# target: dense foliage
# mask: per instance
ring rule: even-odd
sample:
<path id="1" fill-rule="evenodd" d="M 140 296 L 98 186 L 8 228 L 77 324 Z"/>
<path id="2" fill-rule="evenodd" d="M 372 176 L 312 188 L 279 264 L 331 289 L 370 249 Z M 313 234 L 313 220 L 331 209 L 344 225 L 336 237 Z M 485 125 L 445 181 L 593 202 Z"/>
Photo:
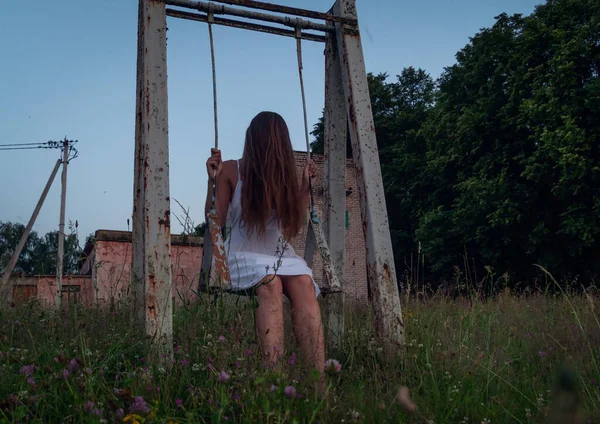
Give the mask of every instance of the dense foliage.
<path id="1" fill-rule="evenodd" d="M 451 280 L 458 267 L 480 276 L 508 274 L 512 283 L 532 283 L 540 272 L 532 264 L 541 264 L 563 279 L 576 277 L 587 282 L 600 272 L 600 148 L 600 2 L 593 0 L 549 0 L 529 16 L 501 14 L 493 27 L 481 30 L 456 56 L 456 64 L 447 68 L 436 82 L 422 69 L 406 68 L 391 82 L 386 74 L 368 75 L 388 209 L 398 271 L 402 271 L 419 250 L 425 261 L 425 275 L 436 283 Z M 314 128 L 313 151 L 323 150 L 322 119 Z"/>
<path id="2" fill-rule="evenodd" d="M 27 239 L 14 269 L 12 273 L 28 275 L 54 275 L 56 271 L 58 244 L 58 231 L 51 231 L 40 237 L 37 232 L 32 230 Z M 25 229 L 25 225 L 9 222 L 0 222 L 0 272 L 3 273 L 11 258 Z M 81 250 L 75 233 L 65 234 L 64 243 L 64 256 L 63 269 L 65 274 L 78 273 Z"/>

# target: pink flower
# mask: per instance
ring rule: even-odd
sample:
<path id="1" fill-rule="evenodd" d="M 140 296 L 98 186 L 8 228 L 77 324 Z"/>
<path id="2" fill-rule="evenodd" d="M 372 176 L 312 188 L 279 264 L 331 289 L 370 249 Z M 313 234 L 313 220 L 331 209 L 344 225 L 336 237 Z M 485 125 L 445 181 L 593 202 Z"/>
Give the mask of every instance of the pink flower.
<path id="1" fill-rule="evenodd" d="M 221 383 L 223 383 L 229 380 L 230 379 L 230 375 L 225 371 L 221 371 L 218 376 L 218 381 Z"/>
<path id="2" fill-rule="evenodd" d="M 75 372 L 80 368 L 79 364 L 76 359 L 71 359 L 71 360 L 68 365 L 68 368 L 70 372 Z"/>
<path id="3" fill-rule="evenodd" d="M 296 356 L 294 352 L 291 355 L 290 359 L 288 363 L 291 365 L 294 365 L 296 361 Z"/>
<path id="4" fill-rule="evenodd" d="M 332 373 L 332 374 L 341 372 L 342 368 L 341 364 L 336 360 L 334 359 L 328 359 L 325 363 L 325 369 L 327 372 Z"/>
<path id="5" fill-rule="evenodd" d="M 278 388 L 278 386 L 272 384 L 270 387 L 270 392 L 273 392 L 277 390 Z"/>
<path id="6" fill-rule="evenodd" d="M 29 364 L 31 365 L 27 365 L 22 367 L 21 366 L 20 373 L 26 375 L 24 376 L 29 377 L 33 374 L 34 370 L 34 366 L 33 364 Z"/>
<path id="7" fill-rule="evenodd" d="M 62 376 L 66 379 L 68 379 L 70 375 L 69 371 L 66 369 L 65 368 L 62 372 Z"/>
<path id="8" fill-rule="evenodd" d="M 29 385 L 34 386 L 35 386 L 36 382 L 34 378 L 32 377 L 28 377 L 27 382 Z"/>
<path id="9" fill-rule="evenodd" d="M 83 410 L 88 413 L 90 413 L 94 407 L 94 402 L 90 400 L 88 400 L 83 406 Z"/>
<path id="10" fill-rule="evenodd" d="M 224 343 L 226 340 L 226 338 L 222 335 L 220 335 L 218 339 L 219 342 Z"/>
<path id="11" fill-rule="evenodd" d="M 146 403 L 142 396 L 136 396 L 134 402 L 130 407 L 130 411 L 133 413 L 138 413 L 147 414 L 150 410 L 149 406 Z"/>
<path id="12" fill-rule="evenodd" d="M 181 408 L 183 403 L 182 400 L 183 399 L 178 399 L 177 398 L 176 403 L 177 408 Z"/>
<path id="13" fill-rule="evenodd" d="M 289 398 L 294 398 L 296 395 L 296 391 L 295 387 L 291 386 L 287 386 L 284 390 L 284 394 Z"/>

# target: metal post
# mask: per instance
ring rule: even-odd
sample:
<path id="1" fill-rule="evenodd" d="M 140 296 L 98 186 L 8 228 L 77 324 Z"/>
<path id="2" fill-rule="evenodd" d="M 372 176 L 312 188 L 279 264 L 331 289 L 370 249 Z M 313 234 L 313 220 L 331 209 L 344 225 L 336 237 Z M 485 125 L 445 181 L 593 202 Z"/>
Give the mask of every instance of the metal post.
<path id="1" fill-rule="evenodd" d="M 0 297 L 1 301 L 10 300 L 12 293 L 9 283 L 10 274 L 11 274 L 29 235 L 47 195 L 61 164 L 61 160 L 58 159 L 53 169 L 44 189 L 29 221 L 13 254 L 3 275 L 0 287 L 1 292 Z"/>
<path id="2" fill-rule="evenodd" d="M 136 150 L 134 184 L 134 213 L 133 217 L 134 241 L 134 273 L 140 277 L 137 283 L 144 287 L 145 325 L 146 334 L 152 339 L 154 348 L 153 355 L 164 354 L 154 358 L 171 361 L 173 352 L 171 257 L 169 166 L 168 123 L 166 19 L 165 2 L 157 0 L 139 0 L 137 101 Z"/>
<path id="3" fill-rule="evenodd" d="M 145 151 L 142 144 L 143 108 L 144 80 L 144 45 L 140 42 L 144 30 L 142 8 L 140 3 L 138 10 L 138 32 L 136 90 L 136 110 L 135 133 L 134 166 L 134 176 L 132 226 L 132 274 L 131 289 L 129 293 L 131 304 L 131 313 L 130 317 L 132 324 L 140 329 L 144 329 L 145 317 L 144 285 L 143 281 L 145 273 L 144 248 L 144 193 L 143 189 L 144 181 L 142 173 L 145 155 Z"/>
<path id="4" fill-rule="evenodd" d="M 55 306 L 57 310 L 61 308 L 62 304 L 62 279 L 63 269 L 64 247 L 64 232 L 65 218 L 66 196 L 67 173 L 69 154 L 69 142 L 65 137 L 63 144 L 62 176 L 61 181 L 61 195 L 60 216 L 58 238 L 57 264 L 56 271 Z"/>
<path id="5" fill-rule="evenodd" d="M 404 346 L 404 326 L 398 289 L 382 179 L 367 78 L 360 35 L 357 26 L 350 33 L 343 24 L 335 23 L 338 46 L 338 52 L 341 62 L 345 96 L 347 100 L 347 109 L 354 161 L 357 170 L 362 219 L 365 232 L 367 253 L 367 273 L 371 286 L 375 314 L 376 332 L 384 340 Z M 357 18 L 355 0 L 337 0 L 336 4 L 340 16 L 345 17 Z"/>
<path id="6" fill-rule="evenodd" d="M 325 53 L 325 102 L 324 125 L 324 147 L 325 217 L 324 228 L 332 258 L 333 267 L 342 285 L 342 291 L 331 295 L 327 297 L 327 326 L 332 336 L 333 345 L 339 344 L 344 333 L 344 308 L 345 294 L 343 290 L 345 259 L 345 213 L 346 207 L 345 184 L 346 158 L 347 120 L 340 62 L 335 34 L 327 34 Z M 335 26 L 330 22 L 331 27 Z"/>

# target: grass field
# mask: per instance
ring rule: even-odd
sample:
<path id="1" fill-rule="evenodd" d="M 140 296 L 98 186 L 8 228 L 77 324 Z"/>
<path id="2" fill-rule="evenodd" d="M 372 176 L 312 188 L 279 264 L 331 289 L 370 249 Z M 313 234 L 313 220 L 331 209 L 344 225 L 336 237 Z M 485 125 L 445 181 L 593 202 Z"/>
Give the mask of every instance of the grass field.
<path id="1" fill-rule="evenodd" d="M 600 422 L 600 324 L 594 308 L 599 298 L 594 295 L 543 295 L 515 296 L 506 292 L 484 302 L 474 297 L 453 299 L 439 295 L 423 300 L 403 300 L 407 351 L 390 362 L 384 359 L 383 350 L 373 336 L 372 314 L 366 309 L 354 308 L 347 313 L 344 346 L 329 350 L 327 356 L 340 362 L 342 370 L 329 376 L 329 395 L 320 400 L 311 388 L 311 373 L 305 373 L 292 335 L 288 333 L 286 360 L 278 373 L 265 368 L 258 354 L 253 325 L 253 303 L 245 298 L 223 298 L 201 297 L 194 306 L 175 309 L 175 361 L 172 366 L 157 366 L 147 363 L 145 341 L 130 328 L 125 308 L 108 311 L 72 307 L 59 318 L 33 304 L 0 313 L 0 422 L 241 422 L 280 423 L 287 422 L 338 423 L 342 422 L 519 423 L 545 422 L 557 414 L 552 408 L 566 408 L 572 393 L 577 397 L 580 422 Z M 413 416 L 406 415 L 394 399 L 400 386 L 408 386 L 418 409 Z M 569 378 L 563 378 L 563 395 L 555 391 L 558 369 L 565 365 L 575 384 L 569 389 Z"/>

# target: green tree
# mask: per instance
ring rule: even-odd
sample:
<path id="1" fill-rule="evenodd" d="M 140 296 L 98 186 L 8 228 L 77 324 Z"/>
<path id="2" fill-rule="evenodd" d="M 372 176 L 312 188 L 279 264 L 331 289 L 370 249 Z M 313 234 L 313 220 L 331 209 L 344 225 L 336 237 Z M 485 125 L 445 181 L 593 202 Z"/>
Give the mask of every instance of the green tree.
<path id="1" fill-rule="evenodd" d="M 13 272 L 17 274 L 32 275 L 55 274 L 58 248 L 58 231 L 50 231 L 42 237 L 32 230 L 18 259 Z M 25 229 L 25 225 L 8 222 L 0 222 L 0 273 L 4 271 Z M 65 274 L 71 273 L 76 274 L 79 269 L 79 261 L 81 250 L 75 233 L 65 234 L 64 245 L 63 269 Z"/>
<path id="2" fill-rule="evenodd" d="M 477 261 L 479 268 L 489 264 L 499 273 L 509 272 L 517 279 L 531 280 L 536 271 L 532 264 L 540 263 L 557 275 L 590 275 L 599 271 L 598 264 L 600 221 L 600 185 L 598 135 L 600 129 L 597 109 L 600 99 L 598 74 L 600 69 L 600 3 L 590 0 L 555 0 L 538 7 L 529 17 L 500 15 L 492 28 L 482 30 L 457 55 L 457 63 L 447 69 L 441 78 L 435 108 L 422 133 L 427 142 L 427 164 L 424 174 L 430 197 L 421 208 L 424 212 L 415 234 L 422 242 L 434 271 L 446 276 L 453 266 L 463 262 L 461 255 L 465 252 Z"/>

